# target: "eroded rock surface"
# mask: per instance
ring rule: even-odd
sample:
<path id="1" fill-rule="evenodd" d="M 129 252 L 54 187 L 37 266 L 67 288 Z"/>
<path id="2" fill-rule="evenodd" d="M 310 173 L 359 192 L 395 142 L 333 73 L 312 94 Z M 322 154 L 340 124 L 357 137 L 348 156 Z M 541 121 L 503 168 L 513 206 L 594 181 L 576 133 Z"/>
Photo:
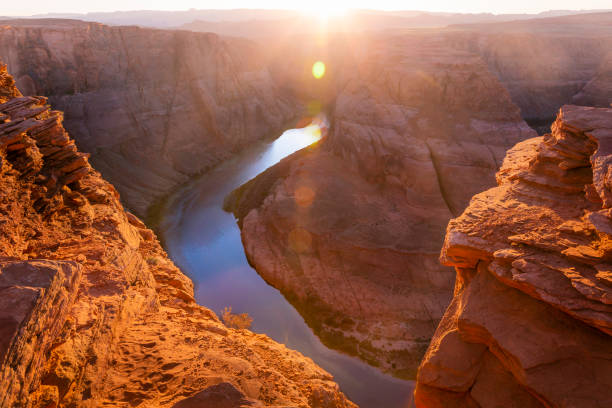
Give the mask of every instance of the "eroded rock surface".
<path id="1" fill-rule="evenodd" d="M 612 404 L 612 270 L 610 164 L 612 160 L 612 109 L 564 106 L 553 125 L 551 134 L 521 142 L 509 151 L 497 176 L 498 186 L 475 196 L 463 214 L 449 223 L 441 258 L 444 264 L 455 267 L 457 276 L 454 297 L 439 326 L 419 370 L 415 394 L 418 407 L 606 407 Z"/>
<path id="2" fill-rule="evenodd" d="M 14 86 L 14 82 L 3 66 L 0 70 L 0 406 L 4 408 L 51 407 L 174 407 L 211 406 L 354 407 L 339 390 L 331 376 L 308 359 L 263 335 L 226 328 L 213 312 L 194 303 L 192 284 L 167 257 L 153 233 L 135 216 L 124 211 L 115 189 L 90 167 L 86 156 L 78 151 L 62 125 L 62 114 L 51 110 L 43 97 L 22 97 Z"/>
<path id="3" fill-rule="evenodd" d="M 536 134 L 523 121 L 507 93 L 478 56 L 449 47 L 442 36 L 419 34 L 376 38 L 329 38 L 331 52 L 320 51 L 312 54 L 326 56 L 330 77 L 320 82 L 306 76 L 288 80 L 302 98 L 317 98 L 330 106 L 332 127 L 329 136 L 320 144 L 293 155 L 239 189 L 226 202 L 240 219 L 243 241 L 249 261 L 268 282 L 282 291 L 326 344 L 348 352 L 401 377 L 414 378 L 416 368 L 452 294 L 452 271 L 437 262 L 447 220 L 461 212 L 473 194 L 494 185 L 494 174 L 508 146 Z"/>
<path id="4" fill-rule="evenodd" d="M 238 150 L 266 137 L 270 137 L 298 115 L 299 106 L 283 94 L 272 79 L 262 58 L 262 48 L 246 40 L 223 38 L 213 34 L 108 26 L 71 20 L 8 20 L 0 25 L 0 55 L 15 77 L 18 86 L 25 95 L 46 95 L 54 108 L 65 112 L 65 125 L 81 150 L 92 154 L 92 163 L 119 191 L 125 203 L 140 215 L 158 198 L 193 175 L 208 169 Z"/>

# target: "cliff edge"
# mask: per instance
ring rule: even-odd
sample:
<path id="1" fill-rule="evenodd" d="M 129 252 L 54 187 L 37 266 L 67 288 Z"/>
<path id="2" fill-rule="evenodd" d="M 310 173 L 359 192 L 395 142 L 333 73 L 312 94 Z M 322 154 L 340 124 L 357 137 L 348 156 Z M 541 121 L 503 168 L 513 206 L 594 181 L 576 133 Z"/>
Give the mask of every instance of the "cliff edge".
<path id="1" fill-rule="evenodd" d="M 475 196 L 463 214 L 449 223 L 441 258 L 443 264 L 455 267 L 456 275 L 454 297 L 438 327 L 419 370 L 415 394 L 417 407 L 606 407 L 612 405 L 612 171 L 612 109 L 562 106 L 550 134 L 521 142 L 509 151 L 497 176 L 498 186 Z"/>
<path id="2" fill-rule="evenodd" d="M 331 375 L 318 367 L 311 360 L 263 335 L 225 327 L 212 311 L 194 303 L 192 282 L 174 266 L 160 246 L 154 234 L 138 218 L 122 209 L 116 190 L 90 167 L 87 154 L 80 153 L 62 126 L 62 114 L 49 108 L 44 97 L 22 97 L 5 67 L 0 67 L 0 407 L 234 407 L 241 406 L 326 407 L 355 407 L 339 390 Z"/>

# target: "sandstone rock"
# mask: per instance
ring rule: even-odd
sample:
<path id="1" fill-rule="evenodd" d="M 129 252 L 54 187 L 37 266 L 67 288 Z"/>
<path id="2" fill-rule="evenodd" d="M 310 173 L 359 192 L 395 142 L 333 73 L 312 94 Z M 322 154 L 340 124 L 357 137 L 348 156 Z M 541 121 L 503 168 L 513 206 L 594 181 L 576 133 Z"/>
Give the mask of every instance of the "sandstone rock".
<path id="1" fill-rule="evenodd" d="M 33 191 L 36 200 L 34 206 L 40 211 L 53 206 L 52 199 L 60 191 L 68 195 L 74 205 L 80 201 L 66 186 L 75 183 L 91 171 L 88 161 L 89 155 L 78 152 L 73 141 L 69 139 L 61 124 L 62 116 L 60 112 L 50 111 L 45 98 L 41 97 L 16 97 L 0 105 L 0 111 L 6 118 L 4 124 L 0 125 L 0 147 L 5 149 L 7 159 L 13 168 L 21 173 L 21 178 L 34 179 L 37 186 Z"/>
<path id="2" fill-rule="evenodd" d="M 609 279 L 610 249 L 608 230 L 610 222 L 607 179 L 609 158 L 608 140 L 612 135 L 612 109 L 563 106 L 549 135 L 519 143 L 509 152 L 497 177 L 499 186 L 475 196 L 463 214 L 449 223 L 440 261 L 456 268 L 459 285 L 418 372 L 416 394 L 417 407 L 445 406 L 445 399 L 451 398 L 456 406 L 493 406 L 602 407 L 612 404 L 612 308 L 610 300 L 612 289 Z M 568 158 L 586 163 L 587 168 L 562 165 Z M 593 185 L 599 200 L 589 199 L 583 187 Z"/>
<path id="3" fill-rule="evenodd" d="M 15 97 L 22 96 L 21 94 L 15 85 L 15 81 L 13 77 L 8 74 L 7 70 L 6 65 L 0 65 L 0 89 L 2 90 L 2 94 L 0 94 L 0 103 L 3 103 Z M 6 116 L 1 116 L 2 122 L 5 120 Z"/>
<path id="4" fill-rule="evenodd" d="M 237 408 L 250 406 L 254 406 L 253 402 L 246 399 L 244 394 L 241 393 L 229 383 L 222 383 L 209 387 L 193 396 L 179 402 L 172 407 L 175 408 Z"/>
<path id="5" fill-rule="evenodd" d="M 0 262 L 0 286 L 2 333 L 0 340 L 0 360 L 4 362 L 0 382 L 1 406 L 11 406 L 10 402 L 27 400 L 30 387 L 36 388 L 40 383 L 44 368 L 46 357 L 60 334 L 78 292 L 82 271 L 79 264 L 72 262 L 41 260 L 13 261 Z"/>

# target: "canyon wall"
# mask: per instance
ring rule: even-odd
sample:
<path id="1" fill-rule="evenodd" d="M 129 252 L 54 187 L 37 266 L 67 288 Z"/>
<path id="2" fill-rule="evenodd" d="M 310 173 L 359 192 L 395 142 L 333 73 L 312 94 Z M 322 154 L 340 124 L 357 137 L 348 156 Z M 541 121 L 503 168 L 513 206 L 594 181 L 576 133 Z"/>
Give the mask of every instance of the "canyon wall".
<path id="1" fill-rule="evenodd" d="M 215 34 L 110 26 L 71 19 L 4 20 L 0 29 L 0 55 L 13 73 L 21 90 L 27 95 L 46 94 L 53 107 L 65 112 L 65 125 L 81 150 L 90 153 L 92 162 L 119 191 L 125 203 L 139 215 L 144 215 L 148 206 L 191 176 L 206 170 L 257 140 L 272 136 L 302 115 L 308 94 L 321 98 L 321 83 L 313 84 L 307 81 L 313 60 L 335 61 L 335 68 L 327 76 L 347 77 L 369 67 L 363 63 L 365 55 L 396 63 L 383 54 L 371 53 L 368 44 L 372 38 L 386 38 L 391 44 L 398 35 L 378 33 L 359 34 L 344 26 L 345 34 L 332 34 L 339 26 L 316 26 L 308 36 L 275 36 L 257 44 L 244 39 L 219 37 Z M 426 42 L 441 35 L 453 48 L 482 56 L 490 71 L 498 77 L 528 122 L 541 131 L 547 127 L 559 106 L 569 102 L 604 107 L 612 84 L 610 75 L 612 36 L 609 23 L 612 12 L 502 23 L 466 25 L 450 29 L 422 30 L 418 36 Z M 345 78 L 328 89 L 325 101 L 333 105 L 349 78 Z M 412 77 L 420 82 L 428 79 Z"/>
<path id="2" fill-rule="evenodd" d="M 262 59 L 262 47 L 242 39 L 223 39 L 214 34 L 121 27 L 111 27 L 96 23 L 49 19 L 45 20 L 9 20 L 0 25 L 0 55 L 15 77 L 19 87 L 25 95 L 45 94 L 54 108 L 65 112 L 65 125 L 82 151 L 91 153 L 92 164 L 120 191 L 123 202 L 140 215 L 144 214 L 148 206 L 178 184 L 214 165 L 255 141 L 273 136 L 300 112 L 298 105 L 283 95 L 273 81 Z"/>
<path id="3" fill-rule="evenodd" d="M 449 223 L 441 258 L 442 263 L 456 268 L 456 281 L 453 299 L 438 327 L 419 370 L 415 394 L 417 407 L 606 407 L 612 405 L 612 234 L 610 166 L 612 162 L 612 109 L 564 106 L 553 125 L 551 134 L 521 142 L 509 151 L 497 176 L 498 186 L 475 196 L 463 214 Z"/>
<path id="4" fill-rule="evenodd" d="M 280 290 L 295 306 L 326 345 L 346 351 L 403 378 L 411 378 L 452 295 L 452 271 L 437 262 L 447 221 L 461 212 L 473 194 L 494 185 L 494 175 L 508 147 L 535 134 L 523 120 L 505 90 L 477 55 L 449 47 L 443 36 L 425 34 L 328 38 L 324 47 L 304 47 L 294 53 L 295 59 L 284 59 L 283 73 L 302 73 L 306 61 L 321 59 L 328 65 L 325 77 L 316 81 L 308 71 L 284 81 L 302 101 L 313 100 L 327 107 L 332 125 L 328 136 L 322 142 L 291 156 L 234 192 L 225 203 L 239 218 L 247 257 L 265 280 Z"/>
<path id="5" fill-rule="evenodd" d="M 548 132 L 558 110 L 564 104 L 575 104 L 587 106 L 609 107 L 612 88 L 612 13 L 608 12 L 492 24 L 479 24 L 454 27 L 448 30 L 447 40 L 455 46 L 481 55 L 493 74 L 497 76 L 510 94 L 513 101 L 521 108 L 522 116 L 542 134 Z"/>
<path id="6" fill-rule="evenodd" d="M 22 97 L 2 65 L 0 75 L 0 408 L 55 407 L 235 407 L 239 406 L 326 407 L 355 407 L 339 390 L 331 375 L 318 367 L 311 360 L 260 334 L 225 327 L 211 310 L 194 303 L 192 282 L 174 266 L 160 246 L 153 232 L 136 217 L 122 208 L 117 191 L 89 166 L 87 155 L 79 151 L 62 126 L 62 113 L 50 109 L 45 97 Z"/>

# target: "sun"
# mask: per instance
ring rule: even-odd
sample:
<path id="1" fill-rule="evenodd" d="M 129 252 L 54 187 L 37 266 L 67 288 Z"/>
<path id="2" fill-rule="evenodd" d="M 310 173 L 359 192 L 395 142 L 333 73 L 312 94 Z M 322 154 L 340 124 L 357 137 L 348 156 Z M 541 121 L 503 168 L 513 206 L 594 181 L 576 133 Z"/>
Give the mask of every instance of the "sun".
<path id="1" fill-rule="evenodd" d="M 339 17 L 344 15 L 348 12 L 348 7 L 343 5 L 335 4 L 329 4 L 332 2 L 318 1 L 311 1 L 299 8 L 300 11 L 308 15 L 314 16 L 323 19 L 327 19 L 335 17 Z"/>

